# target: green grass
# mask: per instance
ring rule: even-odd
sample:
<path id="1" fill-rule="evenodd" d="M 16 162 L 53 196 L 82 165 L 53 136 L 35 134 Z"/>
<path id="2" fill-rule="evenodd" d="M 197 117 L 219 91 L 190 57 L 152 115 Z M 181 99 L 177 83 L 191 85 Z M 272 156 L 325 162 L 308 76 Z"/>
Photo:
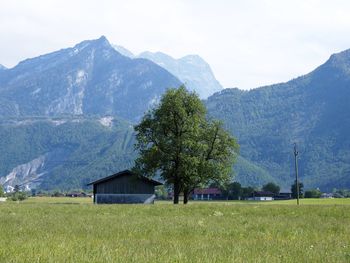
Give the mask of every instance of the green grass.
<path id="1" fill-rule="evenodd" d="M 298 207 L 291 201 L 281 201 L 261 203 L 255 202 L 193 202 L 186 206 L 182 205 L 175 206 L 167 202 L 159 202 L 154 205 L 92 205 L 90 198 L 31 198 L 21 203 L 13 202 L 0 203 L 0 262 L 212 262 L 350 262 L 350 199 L 334 199 L 302 200 L 302 205 Z"/>

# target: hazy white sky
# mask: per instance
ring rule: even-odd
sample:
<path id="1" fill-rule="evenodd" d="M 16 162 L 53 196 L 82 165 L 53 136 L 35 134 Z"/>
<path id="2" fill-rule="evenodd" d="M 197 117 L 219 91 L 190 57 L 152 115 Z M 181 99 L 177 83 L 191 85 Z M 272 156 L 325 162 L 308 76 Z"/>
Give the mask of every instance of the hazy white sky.
<path id="1" fill-rule="evenodd" d="M 94 39 L 104 35 L 113 43 L 123 46 L 136 54 L 146 50 L 164 52 L 176 58 L 189 54 L 199 54 L 210 64 L 218 80 L 226 87 L 238 87 L 244 89 L 285 81 L 303 74 L 307 73 L 325 61 L 333 53 L 350 48 L 350 1 L 342 0 L 217 0 L 102 0 L 0 0 L 0 63 L 8 67 L 14 66 L 21 60 L 70 46 L 87 39 Z"/>

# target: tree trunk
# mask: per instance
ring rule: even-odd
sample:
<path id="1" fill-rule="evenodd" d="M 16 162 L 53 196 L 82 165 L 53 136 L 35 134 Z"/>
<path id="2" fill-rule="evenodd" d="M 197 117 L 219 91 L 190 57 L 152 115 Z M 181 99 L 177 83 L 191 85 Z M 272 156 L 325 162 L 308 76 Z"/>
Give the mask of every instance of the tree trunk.
<path id="1" fill-rule="evenodd" d="M 174 198 L 173 202 L 174 204 L 178 204 L 179 202 L 179 197 L 180 191 L 178 182 L 175 182 L 174 185 Z"/>
<path id="2" fill-rule="evenodd" d="M 188 191 L 184 191 L 184 198 L 183 203 L 186 204 L 188 203 L 189 193 Z"/>

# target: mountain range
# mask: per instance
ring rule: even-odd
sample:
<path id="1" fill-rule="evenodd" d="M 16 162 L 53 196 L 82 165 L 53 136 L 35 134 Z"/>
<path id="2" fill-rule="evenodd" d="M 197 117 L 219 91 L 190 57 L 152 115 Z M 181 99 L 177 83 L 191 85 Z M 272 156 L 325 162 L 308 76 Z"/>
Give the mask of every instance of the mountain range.
<path id="1" fill-rule="evenodd" d="M 213 72 L 209 64 L 202 58 L 198 55 L 188 55 L 178 59 L 176 59 L 164 53 L 160 52 L 152 52 L 146 51 L 136 56 L 131 52 L 122 46 L 114 45 L 115 49 L 122 54 L 131 58 L 144 58 L 152 61 L 167 70 L 172 74 L 184 83 L 189 90 L 194 91 L 203 99 L 207 98 L 214 93 L 219 91 L 223 89 L 223 88 L 219 82 L 215 77 Z"/>
<path id="2" fill-rule="evenodd" d="M 13 68 L 0 71 L 0 116 L 8 117 L 29 116 L 86 115 L 115 115 L 133 121 L 138 121 L 146 110 L 150 108 L 157 101 L 167 88 L 180 86 L 181 82 L 166 70 L 149 60 L 136 58 L 132 59 L 122 55 L 113 48 L 104 36 L 96 40 L 84 41 L 71 48 L 64 49 L 45 55 L 23 61 Z"/>
<path id="3" fill-rule="evenodd" d="M 31 188 L 51 190 L 56 189 L 64 190 L 85 188 L 87 182 L 123 169 L 130 168 L 137 153 L 133 149 L 134 140 L 133 127 L 147 110 L 151 108 L 169 87 L 177 87 L 186 81 L 176 69 L 186 72 L 186 64 L 192 65 L 193 73 L 187 75 L 197 84 L 215 78 L 208 67 L 196 55 L 177 60 L 161 53 L 144 53 L 136 57 L 125 49 L 111 45 L 105 37 L 94 40 L 84 41 L 73 47 L 23 61 L 13 68 L 0 68 L 0 183 L 11 189 L 16 183 Z M 350 51 L 348 50 L 331 56 L 327 62 L 308 74 L 287 82 L 246 91 L 235 88 L 222 90 L 213 84 L 202 90 L 221 90 L 204 100 L 209 116 L 222 120 L 226 128 L 237 138 L 241 148 L 241 153 L 235 166 L 236 179 L 244 185 L 260 186 L 267 182 L 274 181 L 286 189 L 292 183 L 294 176 L 293 143 L 298 143 L 300 176 L 306 188 L 320 187 L 322 191 L 334 188 L 350 188 L 350 105 Z M 192 89 L 199 93 L 201 89 L 192 85 Z"/>

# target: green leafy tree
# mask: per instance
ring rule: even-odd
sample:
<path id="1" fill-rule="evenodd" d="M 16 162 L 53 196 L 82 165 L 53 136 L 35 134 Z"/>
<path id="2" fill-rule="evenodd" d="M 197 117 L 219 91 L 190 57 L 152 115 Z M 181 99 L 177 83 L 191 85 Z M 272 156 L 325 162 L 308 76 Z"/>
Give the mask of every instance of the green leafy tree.
<path id="1" fill-rule="evenodd" d="M 276 184 L 272 182 L 268 182 L 270 183 L 265 184 L 262 188 L 263 191 L 267 191 L 271 192 L 275 194 L 279 194 L 280 190 L 280 186 L 279 186 Z"/>
<path id="2" fill-rule="evenodd" d="M 242 188 L 240 183 L 236 182 L 233 182 L 230 186 L 230 194 L 232 199 L 236 200 L 240 200 L 242 196 L 243 192 Z"/>
<path id="3" fill-rule="evenodd" d="M 253 187 L 247 186 L 249 187 L 243 187 L 242 190 L 242 196 L 243 198 L 247 198 L 251 196 L 255 190 Z"/>
<path id="4" fill-rule="evenodd" d="M 5 195 L 3 188 L 2 184 L 1 186 L 0 184 L 0 197 L 4 197 Z"/>
<path id="5" fill-rule="evenodd" d="M 304 196 L 306 198 L 320 198 L 322 193 L 321 192 L 319 189 L 313 189 L 305 191 Z"/>
<path id="6" fill-rule="evenodd" d="M 206 110 L 202 102 L 196 94 L 188 92 L 183 85 L 177 89 L 169 89 L 162 98 L 159 105 L 145 115 L 139 125 L 135 126 L 137 142 L 135 148 L 141 153 L 135 163 L 134 170 L 149 176 L 153 176 L 158 173 L 167 184 L 173 186 L 175 204 L 179 203 L 179 195 L 182 191 L 184 195 L 184 203 L 188 202 L 189 194 L 194 188 L 208 185 L 213 182 L 221 184 L 229 180 L 233 163 L 239 147 L 235 139 L 230 136 L 222 127 L 220 122 L 206 119 Z"/>
<path id="7" fill-rule="evenodd" d="M 241 199 L 243 192 L 241 184 L 237 182 L 233 182 L 228 184 L 221 188 L 223 195 L 226 199 L 237 200 Z"/>
<path id="8" fill-rule="evenodd" d="M 297 198 L 297 185 L 295 180 L 294 183 L 291 187 L 292 198 L 295 198 L 293 199 Z M 303 198 L 303 183 L 299 182 L 299 198 Z"/>
<path id="9" fill-rule="evenodd" d="M 14 188 L 14 193 L 20 192 L 20 188 L 19 185 L 15 185 Z"/>

